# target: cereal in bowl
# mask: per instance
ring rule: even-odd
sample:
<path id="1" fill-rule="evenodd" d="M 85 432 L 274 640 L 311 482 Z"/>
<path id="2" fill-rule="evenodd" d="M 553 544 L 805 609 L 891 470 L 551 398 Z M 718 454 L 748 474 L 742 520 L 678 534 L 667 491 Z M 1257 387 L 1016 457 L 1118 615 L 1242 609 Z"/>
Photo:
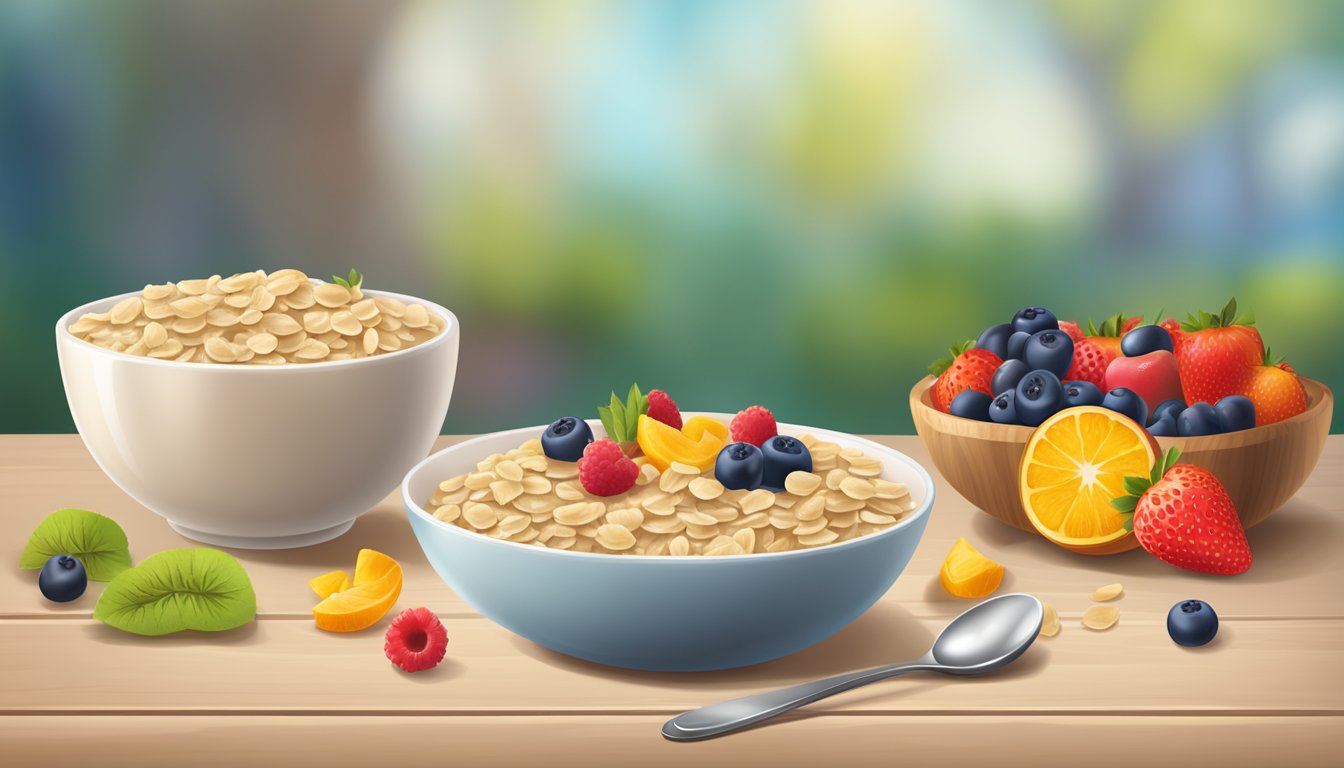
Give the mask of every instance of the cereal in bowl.
<path id="1" fill-rule="evenodd" d="M 84 314 L 69 327 L 69 333 L 94 345 L 137 356 L 176 361 L 224 364 L 291 364 L 356 359 L 413 347 L 440 334 L 446 321 L 421 304 L 408 304 L 387 296 L 367 297 L 362 293 L 362 276 L 352 269 L 348 278 L 336 278 L 330 283 L 312 279 L 296 269 L 283 269 L 269 273 L 260 270 L 232 275 L 147 285 L 141 294 L 124 299 L 105 312 Z"/>

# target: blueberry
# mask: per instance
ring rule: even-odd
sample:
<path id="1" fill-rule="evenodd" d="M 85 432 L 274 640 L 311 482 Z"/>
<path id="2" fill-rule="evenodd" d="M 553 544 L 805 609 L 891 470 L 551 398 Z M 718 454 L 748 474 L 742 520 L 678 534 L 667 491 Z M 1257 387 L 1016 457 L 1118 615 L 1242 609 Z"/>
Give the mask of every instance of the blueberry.
<path id="1" fill-rule="evenodd" d="M 760 448 L 750 443 L 739 442 L 726 445 L 717 456 L 715 467 L 715 477 L 727 490 L 753 490 L 760 487 L 764 468 L 764 457 Z"/>
<path id="2" fill-rule="evenodd" d="M 1170 609 L 1167 619 L 1167 629 L 1170 636 L 1177 644 L 1189 647 L 1203 646 L 1213 640 L 1218 630 L 1218 618 L 1212 607 L 1203 601 L 1190 599 L 1179 602 Z"/>
<path id="3" fill-rule="evenodd" d="M 1182 411 L 1177 418 L 1178 434 L 1183 437 L 1219 434 L 1224 431 L 1222 419 L 1217 410 L 1206 402 L 1198 402 Z"/>
<path id="4" fill-rule="evenodd" d="M 585 421 L 576 417 L 568 416 L 554 421 L 544 432 L 541 439 L 543 450 L 547 457 L 561 461 L 577 462 L 583 455 L 585 449 L 594 439 L 591 429 Z"/>
<path id="5" fill-rule="evenodd" d="M 1026 342 L 1023 353 L 1023 359 L 1030 368 L 1048 370 L 1058 378 L 1064 376 L 1072 362 L 1074 347 L 1073 339 L 1058 329 L 1036 332 Z"/>
<path id="6" fill-rule="evenodd" d="M 1152 436 L 1174 437 L 1179 435 L 1176 417 L 1170 412 L 1165 412 L 1146 427 Z"/>
<path id="7" fill-rule="evenodd" d="M 1089 406 L 1101 406 L 1105 396 L 1096 385 L 1087 381 L 1069 381 L 1063 383 L 1065 403 L 1066 407 Z"/>
<path id="8" fill-rule="evenodd" d="M 983 331 L 975 342 L 976 348 L 988 350 L 1002 359 L 1006 358 L 1008 340 L 1013 332 L 1012 326 L 1006 323 L 991 326 Z"/>
<path id="9" fill-rule="evenodd" d="M 764 459 L 764 467 L 760 486 L 775 491 L 783 490 L 785 478 L 793 471 L 812 472 L 812 459 L 808 448 L 797 438 L 784 435 L 778 435 L 765 441 L 761 449 Z"/>
<path id="10" fill-rule="evenodd" d="M 950 407 L 950 413 L 955 416 L 982 421 L 989 421 L 989 409 L 992 398 L 981 391 L 968 389 L 961 392 L 953 400 Z"/>
<path id="11" fill-rule="evenodd" d="M 997 395 L 991 403 L 989 413 L 991 421 L 1002 424 L 1017 424 L 1016 397 L 1015 389 L 1009 389 Z"/>
<path id="12" fill-rule="evenodd" d="M 1047 370 L 1033 370 L 1018 383 L 1016 390 L 1016 411 L 1020 423 L 1029 426 L 1037 426 L 1047 418 L 1064 407 L 1064 397 L 1062 385 L 1056 375 Z"/>
<path id="13" fill-rule="evenodd" d="M 1253 428 L 1256 422 L 1255 409 L 1253 402 L 1248 397 L 1237 395 L 1232 395 L 1221 398 L 1214 406 L 1215 410 L 1222 419 L 1223 431 L 1230 432 Z"/>
<path id="14" fill-rule="evenodd" d="M 1050 310 L 1040 307 L 1025 307 L 1015 314 L 1012 321 L 1013 330 L 1033 334 L 1043 330 L 1059 328 L 1057 318 Z"/>
<path id="15" fill-rule="evenodd" d="M 1122 336 L 1121 343 L 1121 352 L 1128 357 L 1135 357 L 1159 350 L 1174 351 L 1174 344 L 1169 332 L 1163 327 L 1156 325 L 1146 325 L 1137 327 Z"/>
<path id="16" fill-rule="evenodd" d="M 1014 389 L 1018 383 L 1031 369 L 1026 363 L 1018 359 L 1009 359 L 998 367 L 992 377 L 991 382 L 991 390 L 995 394 Z"/>
<path id="17" fill-rule="evenodd" d="M 1150 422 L 1156 422 L 1165 413 L 1170 412 L 1173 420 L 1184 410 L 1187 408 L 1187 404 L 1182 400 L 1178 399 L 1170 399 L 1162 402 L 1154 409 L 1150 415 Z"/>
<path id="18" fill-rule="evenodd" d="M 67 602 L 77 599 L 85 592 L 87 585 L 87 577 L 85 569 L 80 560 L 68 554 L 60 554 L 52 557 L 45 563 L 40 572 L 38 581 L 41 592 L 49 600 L 56 602 Z"/>
<path id="19" fill-rule="evenodd" d="M 1127 388 L 1117 387 L 1109 391 L 1105 396 L 1102 403 L 1102 407 L 1127 416 L 1132 419 L 1140 425 L 1146 425 L 1148 421 L 1148 408 L 1146 402 L 1138 394 Z"/>
<path id="20" fill-rule="evenodd" d="M 1012 334 L 1009 338 L 1006 351 L 1007 355 L 1006 359 L 1021 359 L 1027 341 L 1032 334 L 1019 331 Z"/>

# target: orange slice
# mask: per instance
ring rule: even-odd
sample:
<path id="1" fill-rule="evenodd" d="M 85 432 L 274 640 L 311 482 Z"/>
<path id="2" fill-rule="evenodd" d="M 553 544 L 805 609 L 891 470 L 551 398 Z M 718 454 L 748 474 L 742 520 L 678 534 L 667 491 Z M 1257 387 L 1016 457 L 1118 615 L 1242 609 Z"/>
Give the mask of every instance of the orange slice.
<path id="1" fill-rule="evenodd" d="M 979 552 L 963 537 L 956 541 L 946 557 L 940 570 L 940 580 L 945 589 L 954 596 L 966 598 L 978 598 L 988 596 L 999 588 L 1005 571 L 1004 566 L 987 558 Z"/>
<path id="2" fill-rule="evenodd" d="M 1143 427 L 1125 416 L 1094 405 L 1061 410 L 1037 427 L 1027 442 L 1019 469 L 1019 492 L 1027 517 L 1043 536 L 1060 546 L 1083 554 L 1113 554 L 1135 548 L 1139 543 L 1125 526 L 1126 516 L 1110 504 L 1113 498 L 1124 495 L 1123 478 L 1130 475 L 1147 476 L 1160 453 L 1156 442 Z"/>
<path id="3" fill-rule="evenodd" d="M 371 549 L 362 549 L 358 556 L 353 582 L 343 582 L 345 588 L 328 594 L 313 610 L 317 628 L 337 632 L 359 631 L 373 625 L 389 612 L 399 597 L 403 581 L 402 567 L 393 558 Z M 319 580 L 325 588 L 334 580 L 334 573 L 344 577 L 344 572 L 335 571 L 316 578 L 310 583 L 317 592 Z"/>
<path id="4" fill-rule="evenodd" d="M 703 471 L 713 466 L 719 452 L 724 447 L 724 441 L 707 429 L 694 441 L 681 431 L 641 414 L 638 421 L 637 438 L 640 447 L 650 462 L 661 471 L 666 471 L 674 461 L 697 467 Z"/>
<path id="5" fill-rule="evenodd" d="M 347 573 L 342 570 L 335 570 L 311 579 L 308 583 L 310 587 L 320 598 L 325 598 L 339 591 L 349 588 L 352 584 Z"/>
<path id="6" fill-rule="evenodd" d="M 693 441 L 699 441 L 707 433 L 714 434 L 725 446 L 729 440 L 729 427 L 722 422 L 709 416 L 698 415 L 690 418 L 686 421 L 681 430 L 684 435 Z"/>

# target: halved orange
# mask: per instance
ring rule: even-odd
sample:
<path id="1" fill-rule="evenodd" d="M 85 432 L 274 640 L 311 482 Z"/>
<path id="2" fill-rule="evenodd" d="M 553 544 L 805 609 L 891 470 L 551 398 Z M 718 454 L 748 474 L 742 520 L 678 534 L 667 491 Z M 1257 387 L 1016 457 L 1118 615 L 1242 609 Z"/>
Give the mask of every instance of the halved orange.
<path id="1" fill-rule="evenodd" d="M 1123 477 L 1148 475 L 1160 452 L 1155 439 L 1141 426 L 1124 415 L 1094 405 L 1064 409 L 1044 421 L 1032 434 L 1025 447 L 1019 470 L 1019 492 L 1027 517 L 1043 536 L 1060 546 L 1084 554 L 1113 554 L 1138 547 L 1138 542 L 1125 527 L 1126 516 L 1111 505 L 1111 500 L 1124 494 Z"/>
<path id="2" fill-rule="evenodd" d="M 952 595 L 965 598 L 977 598 L 987 596 L 997 590 L 1001 583 L 1005 572 L 1004 566 L 987 558 L 974 548 L 963 536 L 956 541 L 946 557 L 940 569 L 940 580 L 945 589 Z"/>
<path id="3" fill-rule="evenodd" d="M 359 631 L 373 625 L 389 612 L 399 597 L 403 581 L 402 569 L 395 559 L 373 549 L 363 549 L 359 552 L 353 582 L 346 588 L 331 593 L 313 608 L 313 613 L 317 627 L 328 631 L 343 632 Z M 336 574 L 345 575 L 337 570 L 316 578 L 310 583 L 316 591 L 320 580 L 323 587 L 329 586 Z"/>

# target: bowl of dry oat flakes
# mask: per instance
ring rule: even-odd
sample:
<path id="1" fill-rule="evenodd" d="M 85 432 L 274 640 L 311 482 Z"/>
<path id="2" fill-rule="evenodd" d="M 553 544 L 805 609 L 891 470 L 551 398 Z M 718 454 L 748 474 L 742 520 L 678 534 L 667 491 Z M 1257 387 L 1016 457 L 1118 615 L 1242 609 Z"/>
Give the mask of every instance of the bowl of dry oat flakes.
<path id="1" fill-rule="evenodd" d="M 146 285 L 143 290 L 95 301 L 67 312 L 56 325 L 57 349 L 67 400 L 78 431 L 97 464 L 123 491 L 165 519 L 183 536 L 218 546 L 266 549 L 306 546 L 337 537 L 396 486 L 407 470 L 429 452 L 447 413 L 455 377 L 460 333 L 456 317 L 446 308 L 419 298 L 366 289 L 358 272 L 326 283 L 291 268 Z"/>
<path id="2" fill-rule="evenodd" d="M 515 633 L 551 650 L 605 665 L 657 671 L 695 671 L 740 667 L 782 657 L 825 639 L 854 621 L 891 587 L 909 561 L 923 533 L 935 497 L 929 473 L 911 458 L 875 442 L 841 432 L 770 422 L 763 480 L 742 482 L 732 466 L 734 456 L 753 454 L 728 427 L 733 415 L 688 413 L 680 431 L 642 414 L 613 425 L 607 413 L 603 423 L 567 417 L 551 425 L 500 432 L 467 440 L 426 458 L 409 473 L 401 488 L 412 528 L 436 573 L 477 611 Z M 808 459 L 769 478 L 771 440 Z M 569 440 L 579 432 L 589 444 L 551 449 L 547 437 Z"/>

